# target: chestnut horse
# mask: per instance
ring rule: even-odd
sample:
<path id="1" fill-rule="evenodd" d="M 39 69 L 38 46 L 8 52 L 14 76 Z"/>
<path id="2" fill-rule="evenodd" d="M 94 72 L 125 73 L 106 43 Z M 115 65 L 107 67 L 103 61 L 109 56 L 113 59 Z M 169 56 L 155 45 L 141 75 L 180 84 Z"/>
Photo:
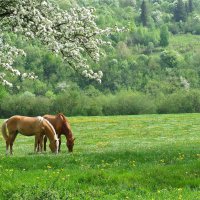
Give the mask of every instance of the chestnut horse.
<path id="1" fill-rule="evenodd" d="M 44 115 L 43 117 L 49 121 L 53 126 L 58 136 L 59 140 L 59 146 L 58 151 L 60 151 L 61 139 L 61 134 L 64 134 L 66 138 L 67 141 L 66 144 L 69 152 L 72 152 L 73 150 L 74 142 L 75 138 L 73 138 L 73 137 L 70 125 L 66 117 L 61 113 L 60 113 L 56 115 Z M 46 143 L 47 139 L 48 138 L 44 137 L 44 150 L 46 150 Z"/>
<path id="2" fill-rule="evenodd" d="M 50 144 L 49 146 L 52 152 L 58 153 L 58 149 L 59 143 L 55 130 L 51 124 L 45 119 L 42 117 L 30 117 L 15 115 L 5 121 L 2 126 L 2 134 L 6 142 L 6 150 L 7 154 L 10 145 L 10 154 L 14 153 L 13 152 L 13 149 L 12 149 L 14 141 L 18 133 L 20 133 L 23 135 L 27 136 L 31 136 L 35 135 L 35 151 L 37 147 L 42 145 L 44 134 L 50 140 Z"/>

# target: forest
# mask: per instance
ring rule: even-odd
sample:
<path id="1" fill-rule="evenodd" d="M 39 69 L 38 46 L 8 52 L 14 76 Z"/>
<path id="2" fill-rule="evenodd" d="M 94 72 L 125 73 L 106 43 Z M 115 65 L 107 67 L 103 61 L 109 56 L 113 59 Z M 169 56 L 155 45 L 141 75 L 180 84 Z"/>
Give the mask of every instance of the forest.
<path id="1" fill-rule="evenodd" d="M 90 59 L 90 64 L 94 70 L 102 70 L 103 76 L 101 84 L 94 80 L 90 80 L 77 73 L 66 63 L 62 59 L 46 49 L 38 40 L 24 40 L 24 36 L 10 32 L 5 33 L 5 38 L 8 43 L 24 50 L 27 55 L 26 57 L 18 56 L 13 65 L 22 71 L 33 72 L 39 77 L 35 80 L 23 80 L 17 77 L 9 77 L 15 85 L 11 88 L 0 85 L 0 117 L 3 118 L 16 114 L 33 116 L 48 113 L 55 113 L 62 112 L 69 116 L 74 116 L 81 115 L 85 116 L 104 115 L 124 115 L 158 113 L 187 113 L 200 112 L 200 56 L 200 1 L 196 0 L 107 0 L 86 0 L 68 1 L 60 0 L 55 2 L 63 9 L 69 10 L 72 7 L 91 7 L 95 8 L 96 18 L 97 25 L 102 28 L 109 27 L 125 27 L 125 31 L 121 33 L 115 33 L 102 37 L 112 44 L 102 49 L 103 54 L 99 62 L 97 63 Z"/>

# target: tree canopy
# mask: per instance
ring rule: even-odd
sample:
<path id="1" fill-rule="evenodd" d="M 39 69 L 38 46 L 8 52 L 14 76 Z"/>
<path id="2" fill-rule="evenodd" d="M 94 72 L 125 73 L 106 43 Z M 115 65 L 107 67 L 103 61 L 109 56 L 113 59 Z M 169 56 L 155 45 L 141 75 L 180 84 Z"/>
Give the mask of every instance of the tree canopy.
<path id="1" fill-rule="evenodd" d="M 4 39 L 3 32 L 8 31 L 12 31 L 18 34 L 22 34 L 28 39 L 37 39 L 50 50 L 56 54 L 60 54 L 65 62 L 74 69 L 85 77 L 90 79 L 94 79 L 100 82 L 103 75 L 102 71 L 95 72 L 88 66 L 88 60 L 92 59 L 93 61 L 98 62 L 101 54 L 101 46 L 111 44 L 99 38 L 102 35 L 108 35 L 114 31 L 121 31 L 123 30 L 116 27 L 103 29 L 98 28 L 95 22 L 95 9 L 93 8 L 77 7 L 66 10 L 59 8 L 58 5 L 47 0 L 0 0 L 0 23 L 1 27 L 0 32 L 0 65 L 5 71 L 0 73 L 0 81 L 4 84 L 11 85 L 6 79 L 7 72 L 24 78 L 26 77 L 35 78 L 34 74 L 21 73 L 19 70 L 13 68 L 12 65 L 15 57 L 19 54 L 25 55 L 24 51 L 8 45 Z"/>

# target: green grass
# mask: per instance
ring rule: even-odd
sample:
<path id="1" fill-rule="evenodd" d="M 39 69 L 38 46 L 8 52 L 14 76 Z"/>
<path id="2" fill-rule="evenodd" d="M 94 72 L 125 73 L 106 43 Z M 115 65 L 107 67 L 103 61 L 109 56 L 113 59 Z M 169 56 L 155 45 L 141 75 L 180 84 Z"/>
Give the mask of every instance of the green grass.
<path id="1" fill-rule="evenodd" d="M 38 154 L 33 154 L 34 137 L 18 136 L 14 144 L 14 155 L 5 157 L 5 143 L 0 135 L 0 199 L 21 199 L 25 200 L 38 199 L 50 199 L 54 200 L 59 199 L 121 199 L 170 199 L 175 200 L 181 199 L 196 200 L 200 199 L 200 114 L 182 114 L 180 115 L 152 115 L 130 116 L 102 117 L 79 117 L 69 118 L 76 139 L 73 154 L 66 153 L 66 148 L 63 137 L 62 152 L 58 155 L 52 155 L 48 149 L 48 153 Z"/>

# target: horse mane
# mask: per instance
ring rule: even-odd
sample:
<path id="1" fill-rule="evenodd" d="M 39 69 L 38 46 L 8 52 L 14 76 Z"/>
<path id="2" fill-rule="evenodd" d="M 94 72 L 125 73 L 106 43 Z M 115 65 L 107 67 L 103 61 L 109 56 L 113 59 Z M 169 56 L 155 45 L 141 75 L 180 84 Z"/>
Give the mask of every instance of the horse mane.
<path id="1" fill-rule="evenodd" d="M 43 120 L 45 120 L 47 124 L 51 127 L 52 131 L 53 131 L 55 140 L 58 140 L 58 138 L 55 130 L 51 123 L 46 119 L 44 117 Z"/>
<path id="2" fill-rule="evenodd" d="M 70 125 L 67 119 L 63 113 L 58 113 L 57 116 L 61 118 L 63 121 L 63 122 L 67 124 L 67 128 L 69 131 L 67 135 L 68 139 L 71 138 L 72 138 L 72 134 L 70 129 Z"/>
<path id="3" fill-rule="evenodd" d="M 63 120 L 64 122 L 68 123 L 68 121 L 63 113 L 58 113 L 57 116 L 60 116 Z"/>

